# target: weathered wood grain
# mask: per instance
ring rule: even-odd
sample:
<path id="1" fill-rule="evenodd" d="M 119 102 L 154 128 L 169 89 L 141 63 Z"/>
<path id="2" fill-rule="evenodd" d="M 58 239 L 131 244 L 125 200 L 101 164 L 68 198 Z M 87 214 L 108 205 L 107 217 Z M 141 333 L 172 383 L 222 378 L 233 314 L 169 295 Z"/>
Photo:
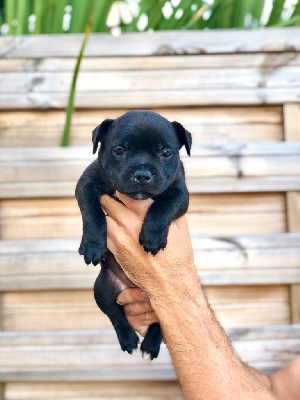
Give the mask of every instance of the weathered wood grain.
<path id="1" fill-rule="evenodd" d="M 82 61 L 80 68 L 82 72 L 110 71 L 159 70 L 188 69 L 223 68 L 252 68 L 256 67 L 265 68 L 276 68 L 284 66 L 300 66 L 300 55 L 296 52 L 284 52 L 282 53 L 272 52 L 270 53 L 236 54 L 193 55 L 159 56 L 128 57 L 124 56 L 120 57 L 98 57 L 94 58 L 85 56 Z M 22 58 L 6 58 L 0 59 L 0 72 L 55 72 L 59 71 L 64 72 L 69 72 L 74 70 L 76 63 L 76 58 L 55 58 L 47 57 L 38 59 Z"/>
<path id="2" fill-rule="evenodd" d="M 0 338 L 0 380 L 12 382 L 58 382 L 75 381 L 79 382 L 116 380 L 117 373 L 119 373 L 119 381 L 146 380 L 175 380 L 175 374 L 165 345 L 163 345 L 158 359 L 153 362 L 143 360 L 139 352 L 131 356 L 120 351 L 115 334 L 111 331 L 103 332 L 92 331 L 87 332 L 36 333 L 29 333 L 22 336 L 12 333 L 3 334 Z M 243 361 L 268 373 L 284 366 L 298 354 L 300 349 L 299 332 L 299 324 L 292 327 L 270 327 L 270 329 L 238 330 L 228 332 L 233 341 L 233 345 Z"/>
<path id="3" fill-rule="evenodd" d="M 242 234 L 262 234 L 286 232 L 286 211 L 284 194 L 279 193 L 241 194 L 232 194 L 190 195 L 190 206 L 187 216 L 190 230 L 193 235 L 201 235 L 224 236 Z M 82 224 L 81 215 L 75 197 L 55 198 L 25 199 L 0 200 L 0 230 L 2 240 L 31 239 L 80 238 L 82 234 Z"/>
<path id="4" fill-rule="evenodd" d="M 224 238 L 198 237 L 192 238 L 195 261 L 202 284 L 207 285 L 226 285 L 283 284 L 300 283 L 300 233 L 296 234 L 286 234 L 247 236 L 239 236 Z M 0 241 L 0 291 L 11 291 L 79 289 L 87 289 L 92 288 L 98 270 L 90 267 L 86 267 L 82 258 L 78 254 L 79 240 L 53 240 L 44 240 Z"/>
<path id="5" fill-rule="evenodd" d="M 274 69 L 250 68 L 236 69 L 232 68 L 222 69 L 189 69 L 129 71 L 120 71 L 80 72 L 76 86 L 76 94 L 104 92 L 108 95 L 114 92 L 127 93 L 132 90 L 136 92 L 153 92 L 158 91 L 165 92 L 180 91 L 185 92 L 203 90 L 230 90 L 266 88 L 266 89 L 295 88 L 300 88 L 299 67 L 279 67 Z M 68 93 L 72 80 L 72 72 L 62 72 L 58 71 L 54 73 L 37 73 L 33 72 L 17 73 L 0 73 L 0 95 L 13 93 L 18 95 L 28 93 L 36 94 L 50 93 L 54 94 L 59 93 Z"/>
<path id="6" fill-rule="evenodd" d="M 89 399 L 106 400 L 116 399 L 121 400 L 155 400 L 159 399 L 168 400 L 184 400 L 181 388 L 177 381 L 128 381 L 118 381 L 118 380 L 113 382 L 78 382 L 55 382 L 47 383 L 29 382 L 18 383 L 20 382 L 7 383 L 5 386 L 5 400 L 61 400 Z"/>
<path id="7" fill-rule="evenodd" d="M 286 104 L 284 107 L 284 135 L 286 141 L 296 142 L 300 142 L 300 108 L 299 104 Z M 296 192 L 292 191 L 286 194 L 287 204 L 287 226 L 289 232 L 300 232 L 300 191 Z M 300 322 L 300 285 L 295 281 L 290 287 L 290 297 L 291 319 L 292 324 Z"/>
<path id="8" fill-rule="evenodd" d="M 298 103 L 292 103 L 290 104 L 285 104 L 283 108 L 284 124 L 284 133 L 285 139 L 286 141 L 299 142 L 300 140 L 300 104 Z"/>
<path id="9" fill-rule="evenodd" d="M 106 34 L 94 34 L 90 35 L 85 51 L 85 57 L 114 56 L 144 56 L 184 54 L 209 54 L 271 52 L 296 52 L 300 50 L 299 28 L 284 28 L 286 29 L 256 30 L 230 30 L 194 31 L 171 31 L 148 33 L 123 34 L 117 37 Z M 41 35 L 10 37 L 2 37 L 0 43 L 0 57 L 5 58 L 17 58 L 74 57 L 78 55 L 83 38 L 82 34 L 66 35 Z"/>
<path id="10" fill-rule="evenodd" d="M 104 91 L 87 93 L 79 92 L 75 99 L 75 108 L 108 109 L 131 108 L 140 109 L 158 107 L 217 106 L 256 105 L 281 105 L 288 102 L 298 102 L 300 97 L 299 92 L 299 88 L 292 85 L 288 87 L 272 88 L 259 87 L 255 88 L 227 89 L 212 89 L 153 91 L 139 91 L 133 90 L 122 92 L 123 91 L 107 92 Z M 12 93 L 0 94 L 0 107 L 5 110 L 12 109 L 60 109 L 66 107 L 68 99 L 68 93 L 35 93 L 30 91 L 24 94 Z"/>
<path id="11" fill-rule="evenodd" d="M 85 329 L 111 329 L 111 324 L 107 316 L 100 311 L 95 303 L 92 288 L 85 290 L 67 290 L 8 292 L 3 293 L 3 331 L 41 331 Z M 231 327 L 285 324 L 289 323 L 290 318 L 288 286 L 283 285 L 269 286 L 271 285 L 249 286 L 243 285 L 241 286 L 207 286 L 206 291 L 209 301 L 221 324 L 227 327 Z"/>
<path id="12" fill-rule="evenodd" d="M 188 187 L 192 193 L 215 192 L 260 191 L 273 191 L 300 190 L 300 172 L 299 168 L 300 154 L 300 143 L 229 144 L 223 145 L 209 145 L 205 146 L 197 145 L 193 148 L 193 157 L 182 156 L 186 171 Z M 25 152 L 21 149 L 0 149 L 0 194 L 1 198 L 42 196 L 47 197 L 73 195 L 76 183 L 83 170 L 93 159 L 90 148 L 70 147 L 72 148 L 30 148 Z"/>
<path id="13" fill-rule="evenodd" d="M 174 108 L 152 109 L 172 121 L 176 120 L 192 133 L 193 144 L 202 144 L 236 142 L 275 142 L 283 140 L 282 117 L 282 107 L 273 106 L 260 107 L 229 107 L 209 108 L 205 107 L 187 108 Z M 0 147 L 32 147 L 59 146 L 65 121 L 65 115 L 63 111 L 33 111 L 28 110 L 24 111 L 0 111 Z M 70 142 L 71 146 L 91 146 L 91 133 L 95 126 L 107 118 L 116 118 L 129 110 L 108 110 L 76 110 L 73 116 Z"/>

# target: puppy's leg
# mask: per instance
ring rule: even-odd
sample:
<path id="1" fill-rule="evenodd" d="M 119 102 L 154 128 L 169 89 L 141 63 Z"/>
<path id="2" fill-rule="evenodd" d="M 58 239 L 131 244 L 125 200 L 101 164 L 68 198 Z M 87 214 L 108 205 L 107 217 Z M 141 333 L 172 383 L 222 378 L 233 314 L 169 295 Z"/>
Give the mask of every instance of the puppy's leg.
<path id="1" fill-rule="evenodd" d="M 118 295 L 124 287 L 122 287 L 118 279 L 104 261 L 102 264 L 101 271 L 95 282 L 94 289 L 94 296 L 97 304 L 102 311 L 108 316 L 112 323 L 117 334 L 122 350 L 131 354 L 133 350 L 137 348 L 139 340 L 138 336 L 130 326 L 127 320 L 122 307 L 115 302 Z"/>
<path id="2" fill-rule="evenodd" d="M 161 329 L 159 323 L 155 323 L 151 324 L 145 337 L 141 345 L 141 350 L 143 354 L 143 358 L 148 358 L 145 356 L 147 356 L 152 360 L 158 356 L 162 339 L 162 334 Z"/>
<path id="3" fill-rule="evenodd" d="M 91 261 L 96 266 L 99 262 L 104 255 L 107 249 L 106 241 L 107 236 L 106 229 L 106 222 L 105 215 L 100 205 L 100 197 L 106 188 L 104 183 L 101 179 L 97 161 L 94 161 L 84 172 L 77 184 L 75 194 L 81 211 L 83 224 L 83 235 L 79 250 L 79 254 L 84 255 L 85 263 L 90 265 Z"/>
<path id="4" fill-rule="evenodd" d="M 140 234 L 139 239 L 140 243 L 144 248 L 146 252 L 150 252 L 154 255 L 158 253 L 159 250 L 165 248 L 167 243 L 167 237 L 170 224 L 181 216 L 187 211 L 189 200 L 189 195 L 187 189 L 183 180 L 173 184 L 164 192 L 155 198 L 146 215 Z"/>

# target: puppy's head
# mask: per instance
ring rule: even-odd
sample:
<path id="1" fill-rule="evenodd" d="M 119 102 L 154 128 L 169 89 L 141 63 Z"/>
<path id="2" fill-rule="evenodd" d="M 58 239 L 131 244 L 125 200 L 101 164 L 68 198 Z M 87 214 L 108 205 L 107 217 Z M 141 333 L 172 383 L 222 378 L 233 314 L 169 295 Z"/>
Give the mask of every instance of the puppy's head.
<path id="1" fill-rule="evenodd" d="M 101 142 L 101 149 L 99 153 L 99 160 L 112 186 L 118 191 L 129 196 L 134 199 L 145 199 L 159 195 L 167 189 L 175 178 L 180 167 L 179 150 L 184 145 L 189 156 L 192 143 L 191 134 L 187 131 L 177 122 L 170 122 L 158 114 L 150 111 L 131 111 L 114 120 L 108 118 L 93 130 L 93 154 L 97 151 L 99 142 Z"/>

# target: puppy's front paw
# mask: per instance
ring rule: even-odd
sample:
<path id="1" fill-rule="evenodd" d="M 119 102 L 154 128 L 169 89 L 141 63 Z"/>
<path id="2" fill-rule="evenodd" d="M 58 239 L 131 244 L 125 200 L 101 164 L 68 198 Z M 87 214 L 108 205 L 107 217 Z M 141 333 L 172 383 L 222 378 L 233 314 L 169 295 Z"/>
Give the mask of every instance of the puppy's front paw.
<path id="1" fill-rule="evenodd" d="M 86 264 L 88 265 L 92 262 L 94 266 L 95 266 L 100 263 L 101 260 L 107 250 L 106 244 L 102 237 L 101 236 L 83 235 L 81 243 L 79 249 L 79 254 L 84 255 L 84 259 Z"/>
<path id="2" fill-rule="evenodd" d="M 156 255 L 160 250 L 165 248 L 167 243 L 168 227 L 167 229 L 156 226 L 143 225 L 140 233 L 139 240 L 140 244 L 144 247 L 145 252 L 150 252 L 154 255 Z"/>

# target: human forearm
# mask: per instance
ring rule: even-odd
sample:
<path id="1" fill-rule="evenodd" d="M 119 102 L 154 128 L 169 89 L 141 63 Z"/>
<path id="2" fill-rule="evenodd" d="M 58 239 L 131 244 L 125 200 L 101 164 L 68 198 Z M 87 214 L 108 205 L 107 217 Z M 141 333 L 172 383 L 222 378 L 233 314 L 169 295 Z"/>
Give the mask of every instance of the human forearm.
<path id="1" fill-rule="evenodd" d="M 167 346 L 169 350 L 175 369 L 183 389 L 186 400 L 208 399 L 213 400 L 258 400 L 270 400 L 275 398 L 268 389 L 269 382 L 267 378 L 261 379 L 239 360 L 236 356 L 223 330 L 219 324 L 209 306 L 201 286 L 194 281 L 186 285 L 169 285 L 164 288 L 164 296 L 150 297 L 151 304 L 159 319 Z"/>
<path id="2" fill-rule="evenodd" d="M 186 219 L 182 217 L 172 223 L 169 230 L 168 241 L 166 248 L 155 256 L 146 253 L 139 243 L 139 235 L 145 213 L 145 203 L 124 199 L 127 204 L 127 208 L 114 200 L 104 197 L 101 202 L 109 215 L 107 219 L 108 229 L 108 246 L 129 278 L 148 295 L 152 306 L 159 319 L 168 348 L 178 376 L 183 388 L 186 400 L 269 400 L 274 399 L 267 388 L 236 356 L 224 332 L 215 318 L 207 302 L 203 291 L 200 285 L 194 263 L 193 253 Z M 132 213 L 129 208 L 134 208 L 137 213 Z"/>

